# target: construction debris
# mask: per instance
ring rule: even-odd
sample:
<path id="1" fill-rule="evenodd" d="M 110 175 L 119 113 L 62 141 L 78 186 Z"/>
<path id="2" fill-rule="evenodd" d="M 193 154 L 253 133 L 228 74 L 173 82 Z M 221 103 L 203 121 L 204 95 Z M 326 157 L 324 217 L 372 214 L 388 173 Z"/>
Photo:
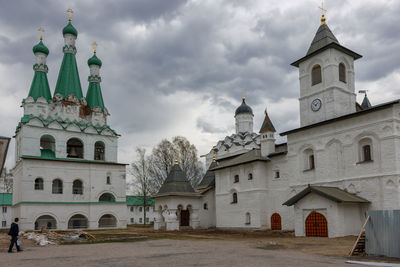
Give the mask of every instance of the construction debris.
<path id="1" fill-rule="evenodd" d="M 65 240 L 92 240 L 96 239 L 94 236 L 86 232 L 81 231 L 73 232 L 60 232 L 50 231 L 46 229 L 41 229 L 41 231 L 39 232 L 32 232 L 24 233 L 23 236 L 27 239 L 34 240 L 36 244 L 41 246 L 52 245 L 60 243 L 60 241 Z"/>

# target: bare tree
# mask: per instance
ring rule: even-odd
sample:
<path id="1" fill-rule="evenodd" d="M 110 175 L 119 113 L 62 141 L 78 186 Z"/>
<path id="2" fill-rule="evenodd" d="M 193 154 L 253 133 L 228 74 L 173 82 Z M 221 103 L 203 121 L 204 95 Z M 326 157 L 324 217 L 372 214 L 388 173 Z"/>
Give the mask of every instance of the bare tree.
<path id="1" fill-rule="evenodd" d="M 152 194 L 150 182 L 151 178 L 149 174 L 149 159 L 146 155 L 146 149 L 137 148 L 136 150 L 137 156 L 137 160 L 131 164 L 131 173 L 134 179 L 132 184 L 134 189 L 138 195 L 143 197 L 143 203 L 144 213 L 143 224 L 146 225 L 146 217 L 147 197 Z"/>
<path id="2" fill-rule="evenodd" d="M 197 148 L 184 137 L 180 136 L 175 136 L 170 143 L 170 141 L 165 139 L 160 142 L 153 150 L 150 160 L 150 175 L 153 177 L 152 182 L 152 187 L 153 191 L 158 191 L 166 178 L 174 163 L 175 156 L 178 159 L 180 166 L 188 179 L 193 186 L 197 185 L 201 178 L 204 172 L 203 167 L 197 156 Z"/>
<path id="3" fill-rule="evenodd" d="M 13 191 L 13 177 L 10 171 L 8 173 L 6 168 L 4 168 L 0 175 L 0 191 L 4 191 L 6 193 L 12 193 Z"/>

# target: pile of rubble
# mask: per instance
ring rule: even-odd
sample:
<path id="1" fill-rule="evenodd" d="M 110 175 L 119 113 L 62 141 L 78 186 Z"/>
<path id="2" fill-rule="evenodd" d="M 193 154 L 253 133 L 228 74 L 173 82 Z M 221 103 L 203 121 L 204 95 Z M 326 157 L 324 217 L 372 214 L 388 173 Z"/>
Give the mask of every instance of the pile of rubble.
<path id="1" fill-rule="evenodd" d="M 88 233 L 83 231 L 69 232 L 60 232 L 50 231 L 46 229 L 41 229 L 41 231 L 37 232 L 31 232 L 21 233 L 25 238 L 31 240 L 35 241 L 36 244 L 42 246 L 50 245 L 54 245 L 60 243 L 60 241 L 65 240 L 92 240 L 96 239 L 94 236 Z"/>

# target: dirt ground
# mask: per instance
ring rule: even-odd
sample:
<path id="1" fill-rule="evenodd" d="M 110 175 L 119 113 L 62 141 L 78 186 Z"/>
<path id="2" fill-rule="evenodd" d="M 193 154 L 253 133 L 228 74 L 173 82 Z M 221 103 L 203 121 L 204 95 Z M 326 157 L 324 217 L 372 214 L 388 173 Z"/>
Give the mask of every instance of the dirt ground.
<path id="1" fill-rule="evenodd" d="M 0 233 L 0 266 L 70 266 L 74 264 L 78 266 L 162 266 L 196 266 L 200 265 L 209 266 L 344 266 L 357 266 L 345 264 L 348 259 L 347 255 L 355 241 L 356 237 L 330 238 L 312 238 L 294 237 L 292 232 L 260 231 L 226 231 L 213 229 L 203 230 L 189 230 L 181 232 L 163 232 L 155 231 L 151 228 L 135 227 L 130 227 L 124 230 L 97 230 L 88 232 L 96 237 L 96 240 L 80 241 L 63 241 L 58 245 L 39 247 L 29 240 L 22 239 L 24 252 L 19 253 L 7 254 L 9 238 L 5 233 Z"/>

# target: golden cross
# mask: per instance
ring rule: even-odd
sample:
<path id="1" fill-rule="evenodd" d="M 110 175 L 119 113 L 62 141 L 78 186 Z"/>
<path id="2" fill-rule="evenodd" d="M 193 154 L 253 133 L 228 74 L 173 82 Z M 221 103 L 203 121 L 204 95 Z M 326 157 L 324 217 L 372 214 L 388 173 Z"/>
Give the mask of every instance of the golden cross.
<path id="1" fill-rule="evenodd" d="M 325 9 L 324 8 L 324 1 L 322 0 L 322 2 L 321 6 L 318 6 L 319 10 L 320 8 L 322 12 L 322 16 L 323 16 L 326 14 L 324 13 L 328 11 Z"/>
<path id="2" fill-rule="evenodd" d="M 92 46 L 94 50 L 94 53 L 96 53 L 97 45 L 98 45 L 95 41 L 94 43 L 93 41 Z"/>
<path id="3" fill-rule="evenodd" d="M 41 26 L 38 31 L 40 32 L 40 40 L 43 40 L 43 34 L 44 30 Z"/>
<path id="4" fill-rule="evenodd" d="M 69 20 L 70 22 L 72 19 L 72 15 L 73 11 L 70 7 L 67 11 L 68 12 Z"/>

